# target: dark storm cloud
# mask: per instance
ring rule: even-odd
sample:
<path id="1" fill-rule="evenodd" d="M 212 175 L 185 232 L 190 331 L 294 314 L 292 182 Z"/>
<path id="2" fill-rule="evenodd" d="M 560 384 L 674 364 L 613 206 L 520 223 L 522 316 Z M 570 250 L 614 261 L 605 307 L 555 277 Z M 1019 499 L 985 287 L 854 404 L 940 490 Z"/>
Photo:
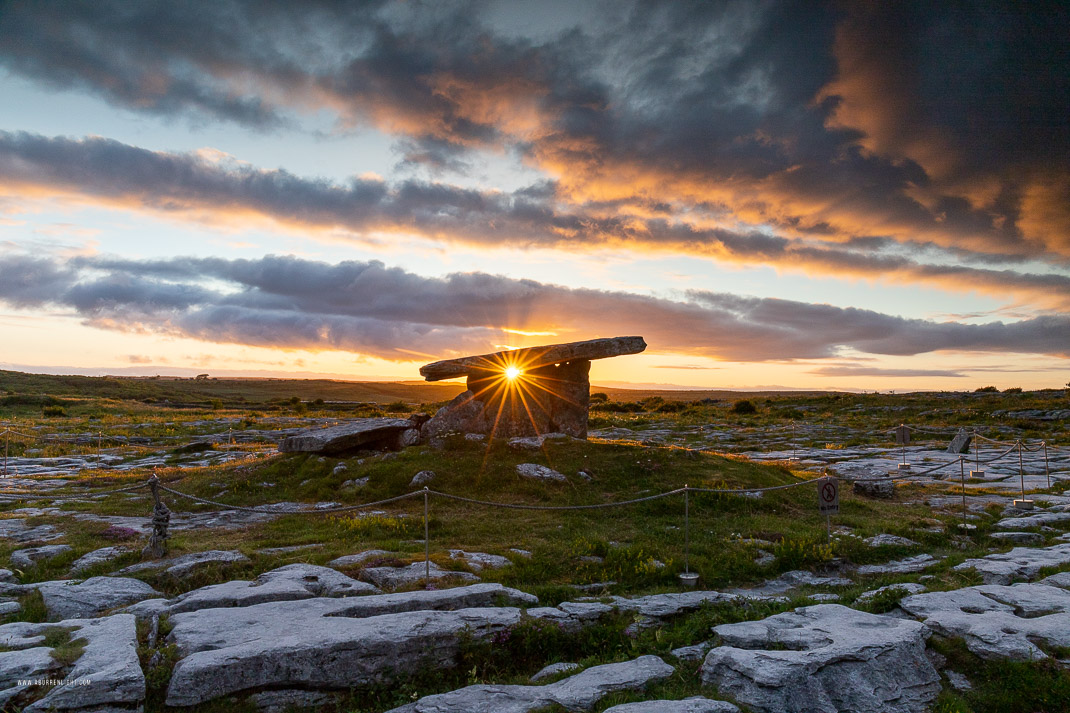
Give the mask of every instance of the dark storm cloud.
<path id="1" fill-rule="evenodd" d="M 396 360 L 489 350 L 509 339 L 506 329 L 547 328 L 561 335 L 642 333 L 657 351 L 680 352 L 732 360 L 782 360 L 835 357 L 845 348 L 876 354 L 908 355 L 943 350 L 1038 353 L 1070 356 L 1070 318 L 1044 317 L 1012 323 L 972 325 L 905 319 L 872 311 L 696 291 L 679 301 L 612 291 L 570 288 L 479 273 L 455 273 L 442 278 L 426 278 L 373 261 L 329 264 L 275 255 L 256 260 L 186 258 L 146 261 L 101 257 L 77 257 L 64 266 L 50 259 L 3 254 L 0 258 L 0 278 L 23 274 L 38 278 L 0 281 L 0 300 L 21 308 L 52 306 L 75 310 L 91 325 L 112 329 L 138 329 L 213 341 L 285 348 L 342 349 Z"/>
<path id="2" fill-rule="evenodd" d="M 582 213 L 585 202 L 615 194 L 620 201 L 674 203 L 682 216 L 695 207 L 714 206 L 751 224 L 761 223 L 838 242 L 875 236 L 1009 256 L 1070 255 L 1070 178 L 1065 109 L 1070 103 L 1066 6 L 981 3 L 645 2 L 608 6 L 597 25 L 561 23 L 561 32 L 526 36 L 481 21 L 491 3 L 295 3 L 234 0 L 199 4 L 102 0 L 98 2 L 11 3 L 0 16 L 0 62 L 13 72 L 53 86 L 78 88 L 132 110 L 203 121 L 220 119 L 264 129 L 297 120 L 298 111 L 332 110 L 342 127 L 366 122 L 399 136 L 408 163 L 465 171 L 465 152 L 474 148 L 514 149 L 557 179 L 557 197 Z M 508 239 L 539 240 L 523 233 Z"/>
<path id="3" fill-rule="evenodd" d="M 606 245 L 630 247 L 639 250 L 660 249 L 711 255 L 732 262 L 771 264 L 823 273 L 920 281 L 950 289 L 1022 294 L 1060 308 L 1070 305 L 1070 277 L 956 264 L 928 264 L 886 251 L 896 243 L 878 237 L 844 245 L 815 245 L 758 231 L 737 232 L 714 228 L 701 229 L 660 217 L 642 219 L 610 214 L 596 216 L 563 210 L 552 198 L 552 187 L 542 183 L 510 194 L 469 189 L 412 179 L 391 185 L 377 180 L 353 179 L 344 184 L 296 176 L 280 169 L 268 171 L 210 161 L 195 155 L 153 152 L 104 138 L 70 139 L 0 131 L 0 182 L 92 196 L 125 207 L 181 214 L 187 210 L 200 217 L 206 212 L 225 220 L 229 215 L 254 213 L 286 224 L 317 228 L 341 228 L 358 233 L 379 230 L 415 231 L 442 240 L 482 244 L 563 247 Z M 939 258 L 943 251 L 927 247 L 918 251 Z M 991 262 L 985 254 L 978 255 L 982 264 Z"/>

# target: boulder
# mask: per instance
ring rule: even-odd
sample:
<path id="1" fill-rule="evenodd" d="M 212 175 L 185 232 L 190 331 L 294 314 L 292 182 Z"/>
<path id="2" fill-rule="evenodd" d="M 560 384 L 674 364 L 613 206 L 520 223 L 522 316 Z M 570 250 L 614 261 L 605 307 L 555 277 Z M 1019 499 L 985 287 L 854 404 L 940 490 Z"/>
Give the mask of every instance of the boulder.
<path id="1" fill-rule="evenodd" d="M 970 434 L 964 429 L 960 428 L 948 446 L 946 452 L 950 454 L 959 454 L 968 453 L 974 436 Z"/>
<path id="2" fill-rule="evenodd" d="M 989 534 L 990 538 L 998 541 L 1026 545 L 1033 545 L 1042 544 L 1044 540 L 1044 536 L 1040 533 L 1028 532 L 1012 532 L 994 532 Z"/>
<path id="3" fill-rule="evenodd" d="M 659 619 L 667 618 L 694 611 L 706 604 L 740 601 L 741 597 L 733 594 L 727 594 L 715 591 L 687 591 L 652 595 L 630 598 L 615 596 L 599 600 L 622 611 L 633 612 L 641 616 Z"/>
<path id="4" fill-rule="evenodd" d="M 73 580 L 57 580 L 27 586 L 37 589 L 42 595 L 49 617 L 54 620 L 59 619 L 84 618 L 98 616 L 112 609 L 159 596 L 161 595 L 148 584 L 137 579 L 105 576 L 96 576 L 83 581 Z"/>
<path id="5" fill-rule="evenodd" d="M 327 566 L 337 568 L 346 567 L 350 567 L 361 564 L 367 561 L 381 558 L 394 556 L 396 553 L 388 551 L 374 549 L 350 555 L 345 555 L 334 559 L 327 563 Z"/>
<path id="6" fill-rule="evenodd" d="M 551 678 L 560 674 L 573 671 L 581 668 L 579 664 L 567 662 L 561 662 L 548 665 L 535 674 L 530 677 L 530 682 L 535 683 L 547 678 Z"/>
<path id="7" fill-rule="evenodd" d="M 408 705 L 393 709 L 390 713 L 525 713 L 557 705 L 571 711 L 584 711 L 592 709 L 600 700 L 610 693 L 623 690 L 639 690 L 653 682 L 665 679 L 672 675 L 675 669 L 656 656 L 647 655 L 631 661 L 596 666 L 557 682 L 540 686 L 514 685 L 474 685 L 447 693 L 428 696 Z"/>
<path id="8" fill-rule="evenodd" d="M 1004 518 L 996 523 L 995 527 L 1004 530 L 1010 530 L 1034 528 L 1070 521 L 1070 512 L 1044 512 L 1028 516 Z"/>
<path id="9" fill-rule="evenodd" d="M 484 641 L 521 622 L 521 610 L 514 608 L 472 608 L 455 611 L 413 611 L 352 619 L 344 613 L 352 600 L 319 598 L 300 601 L 271 602 L 238 609 L 211 609 L 174 615 L 170 620 L 174 627 L 167 640 L 176 645 L 182 657 L 175 666 L 164 703 L 169 706 L 189 706 L 247 690 L 296 687 L 327 690 L 342 690 L 389 682 L 421 669 L 455 666 L 462 640 Z"/>
<path id="10" fill-rule="evenodd" d="M 24 519 L 16 518 L 0 519 L 0 538 L 12 539 L 20 543 L 45 542 L 55 540 L 65 536 L 61 533 L 53 526 L 48 524 L 33 526 L 27 525 Z"/>
<path id="11" fill-rule="evenodd" d="M 881 534 L 865 539 L 864 543 L 871 547 L 896 546 L 911 547 L 918 546 L 919 543 L 904 537 L 888 534 Z"/>
<path id="12" fill-rule="evenodd" d="M 852 489 L 855 494 L 876 498 L 887 499 L 894 497 L 895 491 L 895 482 L 890 478 L 885 479 L 871 479 L 854 481 L 852 484 Z"/>
<path id="13" fill-rule="evenodd" d="M 324 455 L 336 455 L 363 449 L 372 450 L 398 450 L 403 447 L 402 441 L 405 432 L 413 429 L 413 422 L 408 419 L 388 418 L 362 418 L 325 429 L 310 429 L 284 439 L 279 446 L 280 452 L 306 452 Z"/>
<path id="14" fill-rule="evenodd" d="M 823 604 L 805 607 L 765 619 L 713 627 L 725 645 L 710 651 L 701 667 L 702 682 L 757 712 L 770 713 L 798 710 L 816 713 L 911 713 L 929 709 L 940 690 L 940 677 L 924 652 L 928 629 L 918 622 L 864 613 L 836 604 Z"/>
<path id="15" fill-rule="evenodd" d="M 708 652 L 713 646 L 712 642 L 707 641 L 697 644 L 678 648 L 671 651 L 671 655 L 682 661 L 695 662 L 703 660 Z"/>
<path id="16" fill-rule="evenodd" d="M 72 549 L 70 545 L 62 544 L 56 545 L 47 545 L 17 550 L 11 553 L 10 557 L 11 565 L 15 567 L 23 570 L 32 568 L 41 562 L 49 560 L 64 554 Z"/>
<path id="17" fill-rule="evenodd" d="M 877 598 L 886 592 L 895 592 L 900 597 L 917 594 L 926 591 L 926 587 L 918 583 L 907 582 L 903 583 L 887 585 L 873 590 L 869 590 L 859 595 L 856 600 L 857 604 L 865 603 Z"/>
<path id="18" fill-rule="evenodd" d="M 409 483 L 410 487 L 416 487 L 423 486 L 431 482 L 435 477 L 434 471 L 428 470 L 422 470 L 415 474 Z"/>
<path id="19" fill-rule="evenodd" d="M 449 550 L 451 559 L 462 560 L 472 569 L 477 572 L 487 569 L 497 569 L 511 566 L 512 562 L 508 558 L 498 555 L 479 552 L 469 552 L 462 550 Z"/>
<path id="20" fill-rule="evenodd" d="M 1046 658 L 1046 654 L 1034 642 L 1043 642 L 1052 647 L 1070 647 L 1070 591 L 1055 586 L 1022 583 L 1013 585 L 985 585 L 944 592 L 930 592 L 907 597 L 900 601 L 900 607 L 909 614 L 924 619 L 925 624 L 938 633 L 951 637 L 962 637 L 970 651 L 985 659 L 1033 660 Z"/>
<path id="21" fill-rule="evenodd" d="M 276 690 L 264 691 L 251 695 L 248 700 L 255 706 L 260 713 L 291 713 L 295 710 L 310 708 L 319 709 L 324 706 L 328 706 L 332 701 L 332 696 L 328 693 L 295 689 Z"/>

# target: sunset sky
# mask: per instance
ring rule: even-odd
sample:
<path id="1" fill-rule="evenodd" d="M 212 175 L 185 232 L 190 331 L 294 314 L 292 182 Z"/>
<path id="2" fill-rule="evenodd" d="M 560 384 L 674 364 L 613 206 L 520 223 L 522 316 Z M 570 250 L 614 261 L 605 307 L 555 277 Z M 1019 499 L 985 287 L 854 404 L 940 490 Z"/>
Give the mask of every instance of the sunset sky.
<path id="1" fill-rule="evenodd" d="M 1065 3 L 801 2 L 234 2 L 35 2 L 0 0 L 0 368 L 63 373 L 269 375 L 418 379 L 418 366 L 431 360 L 514 347 L 623 335 L 644 335 L 647 353 L 594 363 L 592 382 L 725 388 L 945 389 L 1061 387 L 1070 380 L 1070 14 Z"/>

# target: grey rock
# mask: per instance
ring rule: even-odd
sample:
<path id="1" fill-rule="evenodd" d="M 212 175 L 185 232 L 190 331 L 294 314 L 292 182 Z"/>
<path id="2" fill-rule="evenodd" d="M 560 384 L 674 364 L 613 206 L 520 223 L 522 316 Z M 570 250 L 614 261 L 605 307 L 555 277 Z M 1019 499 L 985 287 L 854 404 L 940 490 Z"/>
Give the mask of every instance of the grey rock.
<path id="1" fill-rule="evenodd" d="M 16 578 L 14 574 L 11 570 L 5 569 L 0 568 L 0 583 L 12 583 L 16 582 Z"/>
<path id="2" fill-rule="evenodd" d="M 833 602 L 838 601 L 841 599 L 840 595 L 831 593 L 816 593 L 808 596 L 807 599 L 814 602 Z"/>
<path id="3" fill-rule="evenodd" d="M 22 704 L 27 701 L 22 697 L 28 693 L 33 686 L 21 682 L 29 679 L 50 678 L 60 673 L 60 666 L 52 657 L 49 648 L 42 646 L 31 648 L 0 652 L 0 707 L 4 710 L 15 709 L 15 702 Z"/>
<path id="4" fill-rule="evenodd" d="M 1040 584 L 1046 584 L 1050 586 L 1055 586 L 1070 589 L 1070 572 L 1063 571 L 1049 576 L 1039 581 Z"/>
<path id="5" fill-rule="evenodd" d="M 324 547 L 321 543 L 312 543 L 310 544 L 276 547 L 259 549 L 255 551 L 257 554 L 266 555 L 272 555 L 285 554 Z"/>
<path id="6" fill-rule="evenodd" d="M 338 463 L 332 470 L 332 475 L 338 475 L 347 471 L 349 469 L 345 463 Z"/>
<path id="7" fill-rule="evenodd" d="M 553 677 L 559 674 L 573 671 L 580 668 L 579 664 L 567 662 L 561 662 L 548 665 L 529 678 L 531 683 L 536 683 L 541 680 Z"/>
<path id="8" fill-rule="evenodd" d="M 475 685 L 447 693 L 428 696 L 414 703 L 394 709 L 389 713 L 525 713 L 557 704 L 571 711 L 588 711 L 608 694 L 616 691 L 641 689 L 653 682 L 667 678 L 673 674 L 674 668 L 655 656 L 643 656 L 632 661 L 596 666 L 570 677 L 551 684 L 539 686 L 509 685 Z"/>
<path id="9" fill-rule="evenodd" d="M 880 565 L 865 565 L 857 568 L 856 573 L 864 576 L 880 574 L 898 574 L 920 572 L 937 563 L 937 559 L 927 553 L 918 555 Z"/>
<path id="10" fill-rule="evenodd" d="M 809 606 L 762 620 L 713 627 L 726 645 L 712 649 L 701 667 L 702 684 L 714 687 L 755 711 L 766 713 L 799 710 L 817 713 L 848 711 L 859 713 L 911 713 L 928 709 L 940 690 L 939 676 L 925 654 L 926 627 L 917 622 L 868 614 L 835 604 Z"/>
<path id="11" fill-rule="evenodd" d="M 909 547 L 918 546 L 919 543 L 904 537 L 888 534 L 881 534 L 865 539 L 864 542 L 871 547 L 896 546 L 900 546 Z"/>
<path id="12" fill-rule="evenodd" d="M 1070 562 L 1070 542 L 1045 548 L 1015 548 L 1006 553 L 998 553 L 975 559 L 968 559 L 952 569 L 959 571 L 973 568 L 979 572 L 985 584 L 1008 584 L 1014 579 L 1034 579 L 1044 567 L 1060 566 Z"/>
<path id="13" fill-rule="evenodd" d="M 331 568 L 301 563 L 295 563 L 262 574 L 253 581 L 232 581 L 200 588 L 178 596 L 168 604 L 166 611 L 173 614 L 212 608 L 243 607 L 268 602 L 305 599 L 316 597 L 339 597 L 379 593 L 378 589 L 372 585 L 348 577 Z"/>
<path id="14" fill-rule="evenodd" d="M 462 637 L 480 642 L 519 623 L 522 614 L 515 608 L 473 608 L 454 611 L 413 611 L 354 619 L 344 614 L 352 599 L 318 599 L 276 602 L 229 610 L 211 609 L 172 616 L 173 629 L 169 637 L 183 656 L 174 669 L 165 700 L 167 706 L 189 706 L 246 690 L 300 686 L 314 689 L 339 690 L 385 683 L 423 667 L 449 667 L 456 663 Z"/>
<path id="15" fill-rule="evenodd" d="M 0 520 L 0 538 L 12 539 L 20 543 L 43 542 L 54 540 L 63 537 L 63 533 L 59 532 L 53 525 L 28 526 L 23 519 L 14 518 Z"/>
<path id="16" fill-rule="evenodd" d="M 411 427 L 402 432 L 399 438 L 399 445 L 402 447 L 411 447 L 419 444 L 421 440 L 421 432 L 419 428 Z"/>
<path id="17" fill-rule="evenodd" d="M 995 540 L 1017 544 L 1027 545 L 1042 544 L 1044 540 L 1044 536 L 1040 533 L 1026 532 L 1015 532 L 998 532 L 990 533 L 989 537 Z"/>
<path id="18" fill-rule="evenodd" d="M 292 709 L 315 708 L 327 705 L 332 701 L 332 696 L 328 693 L 295 689 L 263 691 L 250 696 L 248 700 L 262 713 L 289 713 Z"/>
<path id="19" fill-rule="evenodd" d="M 498 569 L 513 565 L 508 558 L 502 556 L 485 553 L 451 549 L 449 550 L 451 559 L 462 560 L 466 562 L 468 566 L 476 572 L 480 572 L 484 569 Z"/>
<path id="20" fill-rule="evenodd" d="M 336 558 L 326 564 L 330 567 L 348 567 L 360 564 L 366 561 L 379 558 L 392 556 L 396 554 L 388 551 L 374 549 L 350 555 L 347 555 Z"/>
<path id="21" fill-rule="evenodd" d="M 690 662 L 701 661 L 713 646 L 712 642 L 708 641 L 693 645 L 682 647 L 675 649 L 670 652 L 673 656 L 680 660 Z"/>
<path id="22" fill-rule="evenodd" d="M 355 420 L 329 428 L 307 430 L 283 440 L 278 447 L 281 452 L 306 452 L 327 455 L 335 455 L 362 449 L 380 450 L 401 448 L 402 433 L 413 428 L 413 424 L 409 419 L 387 418 L 365 418 Z"/>
<path id="23" fill-rule="evenodd" d="M 473 442 L 484 442 L 486 439 L 486 435 L 482 433 L 466 433 L 464 437 L 466 441 Z"/>
<path id="24" fill-rule="evenodd" d="M 1021 583 L 1013 585 L 984 585 L 945 592 L 931 592 L 904 598 L 900 603 L 901 608 L 913 616 L 923 618 L 927 626 L 945 636 L 962 637 L 970 651 L 985 659 L 1033 660 L 1046 658 L 1046 654 L 1034 643 L 1042 641 L 1053 647 L 1070 647 L 1070 591 L 1049 585 Z"/>
<path id="25" fill-rule="evenodd" d="M 956 690 L 961 691 L 968 691 L 973 689 L 973 686 L 966 676 L 953 670 L 946 670 L 945 674 L 951 687 Z"/>
<path id="26" fill-rule="evenodd" d="M 68 552 L 72 549 L 70 545 L 61 544 L 57 545 L 47 545 L 36 547 L 17 550 L 11 553 L 10 558 L 12 566 L 21 569 L 29 569 L 41 562 L 49 560 Z"/>
<path id="27" fill-rule="evenodd" d="M 203 552 L 193 553 L 172 558 L 142 562 L 121 569 L 118 573 L 127 574 L 156 569 L 164 569 L 165 574 L 178 578 L 185 577 L 195 569 L 212 564 L 226 564 L 249 561 L 246 556 L 237 551 L 226 551 L 212 550 Z"/>
<path id="28" fill-rule="evenodd" d="M 57 580 L 30 585 L 41 593 L 50 618 L 55 619 L 85 618 L 98 616 L 109 610 L 161 595 L 148 584 L 133 578 L 98 576 L 81 581 L 75 580 Z"/>
<path id="29" fill-rule="evenodd" d="M 348 480 L 343 482 L 343 487 L 347 487 L 360 488 L 365 487 L 369 483 L 370 479 L 369 477 L 363 477 L 355 479 Z"/>
<path id="30" fill-rule="evenodd" d="M 995 527 L 1004 530 L 1012 530 L 1034 528 L 1064 522 L 1070 521 L 1070 512 L 1043 512 L 1028 516 L 1004 518 L 996 523 Z"/>
<path id="31" fill-rule="evenodd" d="M 75 630 L 72 634 L 73 639 L 85 638 L 87 642 L 83 653 L 64 678 L 67 682 L 53 688 L 43 697 L 22 709 L 24 713 L 42 713 L 54 711 L 77 710 L 109 711 L 132 710 L 140 707 L 145 697 L 145 679 L 138 659 L 135 618 L 127 614 L 118 614 L 100 619 L 72 619 L 53 624 L 36 624 L 37 629 L 26 633 L 42 635 L 46 629 L 56 626 L 69 627 Z M 85 681 L 90 681 L 89 685 L 81 685 Z"/>
<path id="32" fill-rule="evenodd" d="M 886 592 L 896 591 L 900 597 L 917 594 L 926 591 L 927 588 L 920 583 L 904 583 L 887 585 L 882 587 L 864 592 L 858 596 L 855 603 L 864 603 L 876 598 Z"/>
<path id="33" fill-rule="evenodd" d="M 479 581 L 479 576 L 466 572 L 444 570 L 432 562 L 427 566 L 422 562 L 415 562 L 407 566 L 401 567 L 372 567 L 362 570 L 361 575 L 382 589 L 393 589 L 414 584 L 426 579 L 430 581 L 446 579 L 455 579 L 465 581 Z"/>
<path id="34" fill-rule="evenodd" d="M 641 616 L 659 619 L 668 618 L 697 610 L 706 604 L 738 601 L 740 597 L 715 591 L 687 591 L 630 598 L 615 596 L 609 598 L 607 604 L 621 611 L 634 612 Z"/>
<path id="35" fill-rule="evenodd" d="M 426 485 L 426 484 L 431 482 L 435 477 L 435 473 L 430 470 L 422 470 L 415 474 L 409 483 L 410 487 L 414 487 Z"/>
<path id="36" fill-rule="evenodd" d="M 702 697 L 695 697 L 681 700 L 655 700 L 623 704 L 606 709 L 603 713 L 739 713 L 739 708 L 728 702 L 709 699 Z"/>
<path id="37" fill-rule="evenodd" d="M 752 562 L 759 566 L 765 566 L 773 563 L 776 561 L 776 557 L 771 553 L 767 551 L 759 549 L 756 553 L 757 555 Z"/>
<path id="38" fill-rule="evenodd" d="M 90 552 L 82 556 L 73 563 L 71 569 L 71 574 L 79 574 L 101 563 L 107 562 L 122 556 L 132 550 L 121 546 L 112 546 L 98 549 Z"/>
<path id="39" fill-rule="evenodd" d="M 548 467 L 536 464 L 526 463 L 516 465 L 516 472 L 521 477 L 546 481 L 567 482 L 567 478 L 559 472 Z"/>
<path id="40" fill-rule="evenodd" d="M 6 616 L 17 613 L 21 610 L 21 606 L 18 601 L 10 600 L 6 600 L 4 601 L 0 601 L 0 616 Z"/>
<path id="41" fill-rule="evenodd" d="M 950 454 L 960 454 L 969 452 L 969 448 L 974 437 L 961 427 L 948 446 L 946 452 Z"/>
<path id="42" fill-rule="evenodd" d="M 870 479 L 854 481 L 852 484 L 852 491 L 857 494 L 877 498 L 886 499 L 894 497 L 895 489 L 895 482 L 889 478 L 888 479 L 874 480 Z"/>
<path id="43" fill-rule="evenodd" d="M 775 579 L 769 580 L 756 588 L 730 590 L 729 594 L 750 598 L 764 599 L 785 593 L 802 586 L 819 587 L 836 587 L 849 586 L 853 584 L 852 580 L 840 577 L 818 575 L 805 570 L 793 570 L 782 574 Z"/>

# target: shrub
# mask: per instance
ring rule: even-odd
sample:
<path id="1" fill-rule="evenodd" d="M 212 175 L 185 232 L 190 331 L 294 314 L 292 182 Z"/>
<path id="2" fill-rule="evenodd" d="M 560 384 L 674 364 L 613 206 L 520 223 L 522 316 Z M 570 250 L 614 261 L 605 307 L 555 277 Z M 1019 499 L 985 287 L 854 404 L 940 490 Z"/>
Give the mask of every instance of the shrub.
<path id="1" fill-rule="evenodd" d="M 45 406 L 42 412 L 44 417 L 63 417 L 67 415 L 66 411 L 62 407 L 58 406 Z"/>
<path id="2" fill-rule="evenodd" d="M 750 400 L 741 400 L 734 403 L 731 409 L 732 413 L 745 415 L 748 414 L 753 414 L 757 412 L 757 408 Z"/>
<path id="3" fill-rule="evenodd" d="M 1011 387 L 1004 390 L 1003 393 L 1008 394 L 1018 394 L 1022 393 L 1022 387 Z"/>
<path id="4" fill-rule="evenodd" d="M 975 393 L 997 393 L 998 389 L 994 386 L 986 386 L 975 389 Z"/>
<path id="5" fill-rule="evenodd" d="M 608 402 L 609 398 L 607 394 L 603 392 L 595 392 L 590 394 L 590 403 L 603 403 Z"/>

